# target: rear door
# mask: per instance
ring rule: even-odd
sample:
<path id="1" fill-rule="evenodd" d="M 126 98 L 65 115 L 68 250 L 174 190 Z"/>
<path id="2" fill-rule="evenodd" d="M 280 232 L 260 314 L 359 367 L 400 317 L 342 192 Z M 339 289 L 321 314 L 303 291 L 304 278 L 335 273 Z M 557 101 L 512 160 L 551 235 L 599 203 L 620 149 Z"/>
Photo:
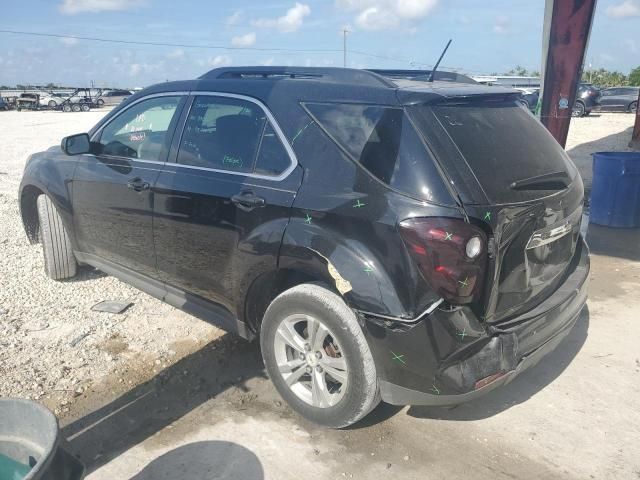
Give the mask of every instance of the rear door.
<path id="1" fill-rule="evenodd" d="M 176 136 L 172 150 L 173 163 L 168 163 L 157 179 L 154 209 L 154 234 L 159 274 L 166 283 L 219 304 L 234 312 L 238 297 L 259 274 L 276 268 L 281 239 L 289 218 L 289 211 L 302 178 L 295 156 L 275 121 L 264 105 L 251 98 L 228 94 L 199 94 L 192 98 L 190 108 L 184 115 L 182 135 Z"/>
<path id="2" fill-rule="evenodd" d="M 603 109 L 617 111 L 627 107 L 623 97 L 623 90 L 618 88 L 612 88 L 603 91 L 601 98 L 601 105 Z"/>
<path id="3" fill-rule="evenodd" d="M 562 148 L 536 118 L 510 98 L 488 98 L 452 100 L 437 105 L 409 107 L 425 137 L 436 151 L 438 160 L 464 201 L 464 207 L 473 223 L 483 225 L 493 237 L 484 311 L 487 321 L 497 321 L 531 309 L 555 291 L 569 268 L 576 249 L 582 212 L 583 188 L 580 176 Z"/>
<path id="4" fill-rule="evenodd" d="M 153 187 L 166 159 L 180 109 L 186 97 L 176 94 L 146 97 L 137 102 L 114 117 L 92 137 L 92 147 L 94 154 L 80 156 L 73 180 L 72 193 L 74 228 L 81 252 L 90 254 L 151 276 L 156 272 L 153 239 L 153 222 L 152 215 L 154 196 Z"/>

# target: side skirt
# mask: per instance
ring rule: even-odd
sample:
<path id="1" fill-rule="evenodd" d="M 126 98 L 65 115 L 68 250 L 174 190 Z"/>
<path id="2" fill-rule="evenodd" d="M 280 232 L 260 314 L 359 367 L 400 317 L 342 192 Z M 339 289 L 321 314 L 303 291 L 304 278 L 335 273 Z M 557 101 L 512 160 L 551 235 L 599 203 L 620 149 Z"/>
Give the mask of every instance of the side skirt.
<path id="1" fill-rule="evenodd" d="M 246 324 L 238 319 L 224 307 L 147 276 L 134 271 L 120 265 L 91 254 L 75 252 L 75 256 L 79 262 L 90 265 L 164 302 L 231 333 L 236 334 L 248 340 L 254 340 L 255 334 L 247 328 Z"/>

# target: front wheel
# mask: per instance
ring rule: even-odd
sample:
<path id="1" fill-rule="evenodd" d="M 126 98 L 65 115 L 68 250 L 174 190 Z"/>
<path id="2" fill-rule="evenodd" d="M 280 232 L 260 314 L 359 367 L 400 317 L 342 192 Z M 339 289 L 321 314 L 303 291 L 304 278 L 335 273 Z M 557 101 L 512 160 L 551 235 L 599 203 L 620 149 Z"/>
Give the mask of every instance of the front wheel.
<path id="1" fill-rule="evenodd" d="M 98 99 L 96 102 L 97 106 L 100 107 L 104 106 L 104 102 L 105 103 L 103 99 Z"/>
<path id="2" fill-rule="evenodd" d="M 314 284 L 304 284 L 289 289 L 277 297 L 268 308 L 264 316 L 260 339 L 263 359 L 269 376 L 283 399 L 300 415 L 318 424 L 334 428 L 346 427 L 358 421 L 373 409 L 380 400 L 375 365 L 371 352 L 353 311 L 345 304 L 341 297 L 324 287 Z"/>
<path id="3" fill-rule="evenodd" d="M 628 110 L 627 111 L 631 113 L 636 113 L 638 108 L 638 102 L 636 101 L 634 102 L 633 102 L 628 106 Z"/>
<path id="4" fill-rule="evenodd" d="M 48 107 L 52 109 L 55 108 L 57 104 L 56 103 L 54 100 L 50 100 L 48 103 Z"/>
<path id="5" fill-rule="evenodd" d="M 37 209 L 40 226 L 40 238 L 43 248 L 45 273 L 51 278 L 55 280 L 59 280 L 75 276 L 77 271 L 77 264 L 69 237 L 60 215 L 52 201 L 45 195 L 40 195 L 37 199 Z"/>

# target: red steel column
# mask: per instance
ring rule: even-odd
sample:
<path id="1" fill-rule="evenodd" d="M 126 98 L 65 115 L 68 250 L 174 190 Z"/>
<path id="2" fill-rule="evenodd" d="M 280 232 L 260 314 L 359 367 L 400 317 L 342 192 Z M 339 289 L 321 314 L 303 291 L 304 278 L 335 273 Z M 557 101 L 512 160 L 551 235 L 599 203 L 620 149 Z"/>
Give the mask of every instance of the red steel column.
<path id="1" fill-rule="evenodd" d="M 565 146 L 571 117 L 571 113 L 579 81 L 596 5 L 596 0 L 546 0 L 543 40 L 543 75 L 541 121 L 563 147 Z"/>

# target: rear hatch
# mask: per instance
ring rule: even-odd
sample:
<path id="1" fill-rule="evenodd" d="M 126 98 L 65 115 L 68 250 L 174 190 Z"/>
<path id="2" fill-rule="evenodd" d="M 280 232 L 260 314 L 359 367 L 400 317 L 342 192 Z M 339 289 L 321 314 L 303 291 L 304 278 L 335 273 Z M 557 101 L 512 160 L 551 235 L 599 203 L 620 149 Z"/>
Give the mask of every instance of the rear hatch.
<path id="1" fill-rule="evenodd" d="M 566 153 L 535 117 L 517 103 L 517 92 L 447 98 L 427 103 L 414 102 L 406 108 L 430 147 L 471 222 L 483 227 L 489 235 L 489 262 L 482 302 L 475 306 L 488 322 L 503 321 L 533 308 L 554 292 L 565 277 L 576 250 L 582 213 L 583 189 L 581 178 Z"/>

